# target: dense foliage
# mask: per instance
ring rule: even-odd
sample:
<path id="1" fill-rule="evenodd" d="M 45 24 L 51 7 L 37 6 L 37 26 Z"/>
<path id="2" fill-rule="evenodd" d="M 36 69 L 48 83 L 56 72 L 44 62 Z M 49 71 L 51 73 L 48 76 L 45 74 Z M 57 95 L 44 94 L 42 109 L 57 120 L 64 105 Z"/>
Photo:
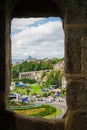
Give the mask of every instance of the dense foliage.
<path id="1" fill-rule="evenodd" d="M 42 108 L 45 108 L 45 110 L 35 114 L 31 114 L 30 116 L 41 116 L 41 117 L 52 114 L 53 113 L 56 111 L 56 108 L 52 106 L 46 105 L 41 105 Z"/>
<path id="2" fill-rule="evenodd" d="M 36 83 L 36 80 L 34 79 L 30 79 L 24 78 L 20 80 L 24 83 L 27 83 L 32 84 Z"/>
<path id="3" fill-rule="evenodd" d="M 50 71 L 51 72 L 47 75 L 47 79 L 45 83 L 45 86 L 50 87 L 48 86 L 54 85 L 58 87 L 61 87 L 62 83 L 62 78 L 64 74 L 64 73 L 59 70 L 54 70 Z"/>
<path id="4" fill-rule="evenodd" d="M 42 70 L 46 70 L 53 69 L 53 65 L 60 61 L 62 61 L 64 58 L 59 59 L 55 58 L 51 59 L 50 61 L 48 60 L 49 61 L 44 60 L 38 61 L 23 61 L 22 63 L 14 65 L 12 65 L 12 71 L 11 69 L 12 74 L 12 78 L 18 78 L 19 73 L 22 72 L 36 71 Z"/>

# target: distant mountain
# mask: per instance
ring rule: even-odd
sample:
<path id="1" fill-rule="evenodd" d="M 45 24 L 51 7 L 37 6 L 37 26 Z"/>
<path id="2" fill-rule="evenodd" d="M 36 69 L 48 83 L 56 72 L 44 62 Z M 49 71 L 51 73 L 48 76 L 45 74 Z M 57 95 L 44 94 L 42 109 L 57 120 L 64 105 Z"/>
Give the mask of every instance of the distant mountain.
<path id="1" fill-rule="evenodd" d="M 12 64 L 14 64 L 18 62 L 20 63 L 24 60 L 22 59 L 12 59 Z"/>

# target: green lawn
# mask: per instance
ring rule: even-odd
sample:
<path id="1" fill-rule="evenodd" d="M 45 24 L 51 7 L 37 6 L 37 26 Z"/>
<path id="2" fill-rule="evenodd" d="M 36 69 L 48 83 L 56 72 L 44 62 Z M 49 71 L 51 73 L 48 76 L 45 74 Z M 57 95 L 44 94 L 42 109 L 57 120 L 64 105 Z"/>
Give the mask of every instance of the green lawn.
<path id="1" fill-rule="evenodd" d="M 33 85 L 32 84 L 32 88 L 30 94 L 37 93 L 38 94 L 42 94 L 42 92 L 41 87 L 37 84 Z"/>
<path id="2" fill-rule="evenodd" d="M 58 108 L 55 108 L 55 107 L 48 105 L 44 104 L 37 107 L 31 108 L 30 107 L 26 105 L 27 106 L 17 106 L 13 107 L 15 106 L 10 106 L 10 109 L 16 112 L 16 113 L 28 116 L 40 116 L 48 119 L 49 118 L 57 117 L 61 112 L 62 111 Z"/>
<path id="3" fill-rule="evenodd" d="M 31 89 L 30 94 L 34 94 L 32 93 L 36 94 L 34 93 L 38 94 L 42 94 L 42 92 L 41 87 L 37 84 L 33 85 L 31 85 Z M 20 93 L 26 95 L 27 95 L 27 87 L 24 88 L 20 87 L 16 87 L 13 91 L 12 93 Z"/>
<path id="4" fill-rule="evenodd" d="M 43 117 L 49 119 L 55 117 L 55 118 L 59 115 L 61 114 L 61 110 L 58 108 L 55 110 L 57 111 L 49 115 Z"/>
<path id="5" fill-rule="evenodd" d="M 14 93 L 20 93 L 26 95 L 27 94 L 26 89 L 26 88 L 17 87 L 11 92 Z"/>

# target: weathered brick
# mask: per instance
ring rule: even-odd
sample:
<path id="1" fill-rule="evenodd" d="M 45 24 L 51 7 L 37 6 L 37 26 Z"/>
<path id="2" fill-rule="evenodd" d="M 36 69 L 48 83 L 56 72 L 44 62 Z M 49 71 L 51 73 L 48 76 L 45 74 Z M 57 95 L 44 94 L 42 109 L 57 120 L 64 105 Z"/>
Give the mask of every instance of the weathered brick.
<path id="1" fill-rule="evenodd" d="M 82 81 L 84 80 L 80 81 L 82 80 L 78 81 L 70 81 L 67 85 L 67 96 L 66 96 L 68 108 L 70 109 L 74 109 L 72 110 L 77 109 L 87 109 L 87 81 Z"/>

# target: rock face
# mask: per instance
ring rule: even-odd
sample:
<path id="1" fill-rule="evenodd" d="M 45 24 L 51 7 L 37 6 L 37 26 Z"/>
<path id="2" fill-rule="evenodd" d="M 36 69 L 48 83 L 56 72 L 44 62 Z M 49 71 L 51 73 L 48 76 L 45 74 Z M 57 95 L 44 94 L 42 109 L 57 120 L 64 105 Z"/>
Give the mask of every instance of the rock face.
<path id="1" fill-rule="evenodd" d="M 36 130 L 40 129 L 45 130 L 49 129 L 50 130 L 86 130 L 87 126 L 87 0 L 43 0 L 45 1 L 37 0 L 25 0 L 27 1 L 21 0 L 0 0 L 0 129 L 3 130 L 8 130 L 6 129 L 13 130 L 11 129 L 20 130 Z M 67 81 L 67 95 L 66 99 L 67 101 L 68 113 L 65 119 L 65 122 L 60 120 L 56 121 L 52 120 L 51 121 L 42 119 L 31 118 L 27 118 L 21 117 L 13 113 L 6 110 L 8 107 L 8 96 L 10 84 L 11 66 L 11 41 L 10 39 L 11 19 L 17 17 L 48 17 L 51 16 L 58 16 L 62 18 L 65 37 L 65 74 Z"/>

